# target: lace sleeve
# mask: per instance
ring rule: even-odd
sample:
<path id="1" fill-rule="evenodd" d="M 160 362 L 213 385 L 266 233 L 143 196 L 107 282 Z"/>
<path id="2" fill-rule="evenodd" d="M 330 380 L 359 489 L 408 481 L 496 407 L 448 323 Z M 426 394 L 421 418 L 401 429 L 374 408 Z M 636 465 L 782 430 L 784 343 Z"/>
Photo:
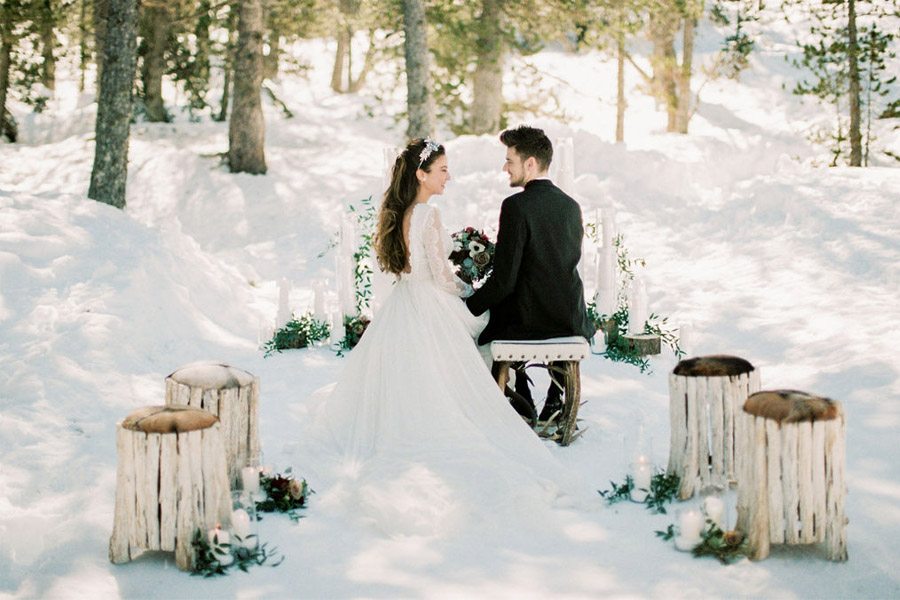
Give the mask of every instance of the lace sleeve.
<path id="1" fill-rule="evenodd" d="M 425 252 L 429 269 L 435 282 L 443 289 L 457 296 L 464 297 L 471 295 L 472 288 L 460 279 L 452 272 L 448 258 L 449 253 L 445 247 L 443 241 L 447 236 L 441 221 L 438 209 L 431 207 L 425 218 L 422 232 Z"/>

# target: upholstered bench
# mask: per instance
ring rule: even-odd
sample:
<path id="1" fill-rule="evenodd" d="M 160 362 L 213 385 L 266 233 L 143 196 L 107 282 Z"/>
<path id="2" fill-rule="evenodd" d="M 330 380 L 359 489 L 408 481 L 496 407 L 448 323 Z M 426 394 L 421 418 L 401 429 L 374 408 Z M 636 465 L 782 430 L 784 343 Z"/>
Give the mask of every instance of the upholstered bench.
<path id="1" fill-rule="evenodd" d="M 515 363 L 536 363 L 549 367 L 550 363 L 562 363 L 562 374 L 564 381 L 564 403 L 558 429 L 553 438 L 564 447 L 575 439 L 576 420 L 580 402 L 580 363 L 590 352 L 589 343 L 581 336 L 572 336 L 539 340 L 498 340 L 491 343 L 491 352 L 495 365 L 496 378 L 500 389 L 505 391 L 509 380 L 509 369 Z"/>

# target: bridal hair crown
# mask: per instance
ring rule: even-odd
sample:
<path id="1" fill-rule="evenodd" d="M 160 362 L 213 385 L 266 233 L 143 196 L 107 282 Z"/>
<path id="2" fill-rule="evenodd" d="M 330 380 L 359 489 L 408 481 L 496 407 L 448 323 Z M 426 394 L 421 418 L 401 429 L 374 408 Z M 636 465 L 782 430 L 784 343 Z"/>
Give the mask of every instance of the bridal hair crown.
<path id="1" fill-rule="evenodd" d="M 420 168 L 432 153 L 438 150 L 440 146 L 438 143 L 428 138 L 423 139 L 425 145 L 419 155 L 419 161 L 418 168 Z"/>

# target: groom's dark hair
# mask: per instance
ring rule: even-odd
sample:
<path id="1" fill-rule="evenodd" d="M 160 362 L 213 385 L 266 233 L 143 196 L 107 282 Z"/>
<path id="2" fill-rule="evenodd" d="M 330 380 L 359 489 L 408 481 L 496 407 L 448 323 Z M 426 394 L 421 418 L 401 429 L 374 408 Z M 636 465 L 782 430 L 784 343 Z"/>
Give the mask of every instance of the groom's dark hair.
<path id="1" fill-rule="evenodd" d="M 552 144 L 542 129 L 521 125 L 515 128 L 503 131 L 500 135 L 500 140 L 507 148 L 513 148 L 520 157 L 525 160 L 530 157 L 534 157 L 542 171 L 548 169 L 552 160 L 553 152 Z"/>

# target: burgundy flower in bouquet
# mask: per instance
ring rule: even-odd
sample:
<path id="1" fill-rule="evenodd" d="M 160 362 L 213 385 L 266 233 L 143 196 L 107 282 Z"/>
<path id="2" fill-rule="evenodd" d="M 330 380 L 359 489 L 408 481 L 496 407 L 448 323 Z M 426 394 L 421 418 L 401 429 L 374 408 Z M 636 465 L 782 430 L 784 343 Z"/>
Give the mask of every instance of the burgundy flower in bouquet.
<path id="1" fill-rule="evenodd" d="M 471 284 L 482 280 L 491 272 L 495 250 L 495 245 L 483 232 L 472 227 L 468 227 L 452 234 L 454 246 L 449 258 L 456 267 L 456 275 L 465 282 Z"/>

